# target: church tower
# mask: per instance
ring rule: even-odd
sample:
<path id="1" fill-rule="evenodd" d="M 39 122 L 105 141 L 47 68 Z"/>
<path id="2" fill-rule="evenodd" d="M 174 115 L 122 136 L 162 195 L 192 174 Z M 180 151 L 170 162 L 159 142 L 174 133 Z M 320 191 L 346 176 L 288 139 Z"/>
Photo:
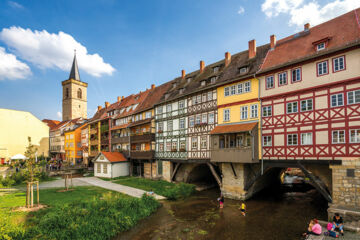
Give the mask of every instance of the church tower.
<path id="1" fill-rule="evenodd" d="M 88 84 L 81 81 L 76 58 L 76 54 L 75 52 L 73 61 L 72 66 L 68 80 L 62 81 L 63 98 L 62 103 L 62 121 L 69 120 L 81 117 L 85 119 L 87 118 L 87 88 Z"/>

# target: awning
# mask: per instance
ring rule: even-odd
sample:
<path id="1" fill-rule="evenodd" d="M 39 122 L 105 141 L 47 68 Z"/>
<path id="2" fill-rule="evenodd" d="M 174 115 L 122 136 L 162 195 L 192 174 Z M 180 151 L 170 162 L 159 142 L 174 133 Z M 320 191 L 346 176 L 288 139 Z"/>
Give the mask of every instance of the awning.
<path id="1" fill-rule="evenodd" d="M 24 155 L 20 154 L 17 154 L 13 156 L 12 155 L 11 160 L 21 160 L 19 159 L 23 160 L 27 159 Z"/>
<path id="2" fill-rule="evenodd" d="M 236 124 L 218 125 L 209 133 L 214 135 L 217 134 L 234 133 L 251 131 L 258 123 L 257 122 L 254 122 L 250 123 Z"/>

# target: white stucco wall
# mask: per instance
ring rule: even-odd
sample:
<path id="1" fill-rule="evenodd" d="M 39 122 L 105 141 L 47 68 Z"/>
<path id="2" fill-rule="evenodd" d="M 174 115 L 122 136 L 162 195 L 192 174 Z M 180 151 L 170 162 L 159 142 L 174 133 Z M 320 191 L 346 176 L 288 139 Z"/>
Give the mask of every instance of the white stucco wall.
<path id="1" fill-rule="evenodd" d="M 121 163 L 116 163 L 112 164 L 113 178 L 115 177 L 124 176 L 129 176 L 130 174 L 130 163 L 128 162 L 119 162 Z"/>

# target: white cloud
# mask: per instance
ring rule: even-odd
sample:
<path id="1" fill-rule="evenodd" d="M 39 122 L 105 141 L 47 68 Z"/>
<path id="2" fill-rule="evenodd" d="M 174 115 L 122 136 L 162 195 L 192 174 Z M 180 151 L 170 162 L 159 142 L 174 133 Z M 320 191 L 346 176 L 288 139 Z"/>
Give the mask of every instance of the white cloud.
<path id="1" fill-rule="evenodd" d="M 19 9 L 24 9 L 23 5 L 20 4 L 14 1 L 8 1 L 8 5 L 12 7 L 12 8 Z"/>
<path id="2" fill-rule="evenodd" d="M 360 0 L 333 0 L 327 4 L 321 5 L 315 0 L 265 0 L 261 7 L 266 16 L 270 18 L 275 17 L 282 13 L 290 16 L 289 23 L 288 21 L 289 26 L 295 26 L 300 27 L 309 22 L 312 26 L 317 25 L 321 23 L 357 8 L 360 7 Z"/>
<path id="3" fill-rule="evenodd" d="M 244 7 L 240 6 L 240 7 L 237 13 L 241 15 L 241 14 L 245 13 L 245 11 Z"/>
<path id="4" fill-rule="evenodd" d="M 60 118 L 62 118 L 62 112 L 58 111 L 57 113 L 57 117 Z"/>
<path id="5" fill-rule="evenodd" d="M 109 63 L 105 63 L 102 57 L 97 54 L 88 54 L 87 48 L 78 42 L 70 35 L 60 31 L 58 34 L 54 33 L 48 33 L 46 30 L 40 31 L 28 29 L 13 26 L 9 28 L 4 28 L 0 33 L 0 39 L 4 42 L 21 58 L 32 63 L 38 67 L 43 69 L 50 68 L 58 68 L 65 71 L 70 71 L 74 52 L 74 49 L 76 49 L 78 63 L 80 70 L 84 71 L 89 74 L 96 77 L 100 77 L 103 75 L 111 75 L 115 70 Z"/>
<path id="6" fill-rule="evenodd" d="M 6 53 L 4 48 L 0 47 L 0 80 L 4 80 L 7 79 L 11 80 L 20 79 L 24 79 L 31 75 L 32 74 L 30 69 L 28 65 L 18 60 L 15 55 L 8 53 Z"/>

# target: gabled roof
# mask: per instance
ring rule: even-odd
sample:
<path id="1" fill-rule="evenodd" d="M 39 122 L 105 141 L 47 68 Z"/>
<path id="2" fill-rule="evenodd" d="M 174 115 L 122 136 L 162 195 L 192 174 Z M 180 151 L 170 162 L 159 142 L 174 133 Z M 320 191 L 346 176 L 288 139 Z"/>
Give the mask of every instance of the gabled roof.
<path id="1" fill-rule="evenodd" d="M 124 155 L 122 153 L 118 152 L 100 152 L 100 154 L 95 158 L 97 159 L 100 155 L 101 154 L 103 154 L 109 162 L 114 163 L 120 162 L 124 162 L 128 161 Z"/>
<path id="2" fill-rule="evenodd" d="M 51 131 L 52 130 L 60 123 L 60 121 L 47 119 L 43 119 L 42 122 L 46 123 L 49 127 Z"/>
<path id="3" fill-rule="evenodd" d="M 81 81 L 80 79 L 80 75 L 79 73 L 77 61 L 76 57 L 76 53 L 75 52 L 74 57 L 71 70 L 70 72 L 69 79 L 73 79 L 76 80 Z"/>
<path id="4" fill-rule="evenodd" d="M 257 124 L 257 122 L 254 122 L 250 123 L 234 124 L 220 125 L 216 126 L 210 133 L 211 134 L 215 134 L 234 133 L 251 131 Z"/>
<path id="5" fill-rule="evenodd" d="M 337 51 L 356 45 L 360 45 L 360 24 L 359 20 L 360 12 L 360 8 L 357 9 L 316 26 L 277 41 L 274 49 L 269 51 L 266 57 L 266 59 L 260 70 L 261 73 L 280 67 L 286 66 L 312 58 L 313 58 Z M 314 44 L 323 40 L 328 41 L 325 50 L 316 51 Z"/>

